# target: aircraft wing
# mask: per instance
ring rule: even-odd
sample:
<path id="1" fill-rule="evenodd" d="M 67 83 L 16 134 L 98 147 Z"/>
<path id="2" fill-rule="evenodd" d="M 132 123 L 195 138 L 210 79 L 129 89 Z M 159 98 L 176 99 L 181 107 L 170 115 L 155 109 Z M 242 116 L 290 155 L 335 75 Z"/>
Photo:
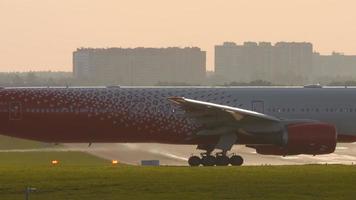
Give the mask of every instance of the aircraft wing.
<path id="1" fill-rule="evenodd" d="M 195 119 L 203 125 L 203 129 L 195 135 L 220 135 L 229 134 L 235 132 L 239 129 L 243 132 L 242 128 L 251 127 L 255 127 L 259 125 L 264 125 L 268 127 L 271 125 L 279 124 L 281 120 L 275 117 L 252 111 L 244 109 L 233 107 L 217 104 L 201 101 L 191 99 L 182 97 L 169 97 L 168 99 L 173 102 L 185 111 L 184 116 Z"/>
<path id="2" fill-rule="evenodd" d="M 248 130 L 252 127 L 260 127 L 260 130 L 265 131 L 276 125 L 280 125 L 281 120 L 275 117 L 244 109 L 206 102 L 182 97 L 170 97 L 168 99 L 179 106 L 185 111 L 184 116 L 190 118 L 194 119 L 202 125 L 201 129 L 188 139 L 192 139 L 197 136 L 207 136 L 212 135 L 219 136 L 219 139 L 214 148 L 225 150 L 231 149 L 238 139 L 236 133 L 238 132 L 245 135 L 251 135 Z"/>
<path id="3" fill-rule="evenodd" d="M 275 117 L 252 111 L 244 109 L 233 107 L 217 104 L 201 101 L 186 98 L 182 97 L 170 97 L 169 100 L 175 103 L 185 110 L 187 112 L 194 115 L 194 113 L 198 113 L 208 115 L 209 113 L 212 114 L 216 115 L 223 114 L 230 114 L 236 122 L 237 121 L 253 121 L 276 122 L 280 122 L 280 119 L 279 119 Z"/>

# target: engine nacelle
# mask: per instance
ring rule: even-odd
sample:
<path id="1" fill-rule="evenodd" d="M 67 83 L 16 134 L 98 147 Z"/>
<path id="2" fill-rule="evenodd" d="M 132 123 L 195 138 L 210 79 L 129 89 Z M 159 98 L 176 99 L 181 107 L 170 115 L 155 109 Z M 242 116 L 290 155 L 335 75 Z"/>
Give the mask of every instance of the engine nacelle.
<path id="1" fill-rule="evenodd" d="M 287 130 L 284 136 L 284 145 L 280 146 L 274 145 L 269 145 L 253 146 L 259 154 L 270 155 L 290 155 L 307 154 L 314 155 L 334 153 L 337 141 L 337 133 L 336 128 L 334 125 L 323 123 L 305 123 L 303 124 L 296 124 L 288 125 L 286 129 Z"/>

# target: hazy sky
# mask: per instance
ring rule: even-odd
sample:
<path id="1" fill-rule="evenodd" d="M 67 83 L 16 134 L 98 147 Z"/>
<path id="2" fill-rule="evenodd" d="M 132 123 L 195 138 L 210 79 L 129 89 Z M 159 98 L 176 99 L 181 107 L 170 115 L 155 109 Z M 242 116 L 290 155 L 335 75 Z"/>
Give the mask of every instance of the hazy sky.
<path id="1" fill-rule="evenodd" d="M 179 46 L 197 46 L 208 52 L 208 69 L 213 68 L 213 53 L 214 45 L 227 41 L 234 41 L 238 43 L 245 41 L 309 41 L 313 43 L 316 50 L 327 55 L 333 50 L 356 55 L 356 1 L 352 0 L 219 0 L 71 0 L 0 0 L 0 71 L 57 70 L 72 70 L 72 52 L 78 47 L 126 47 L 147 46 L 156 47 Z"/>

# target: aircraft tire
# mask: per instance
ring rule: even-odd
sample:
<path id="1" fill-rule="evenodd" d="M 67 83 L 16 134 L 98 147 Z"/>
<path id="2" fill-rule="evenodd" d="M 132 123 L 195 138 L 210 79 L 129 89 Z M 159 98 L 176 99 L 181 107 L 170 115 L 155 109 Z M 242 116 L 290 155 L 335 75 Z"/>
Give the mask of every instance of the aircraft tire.
<path id="1" fill-rule="evenodd" d="M 195 167 L 200 165 L 201 164 L 201 160 L 200 157 L 196 156 L 191 156 L 188 160 L 189 167 L 190 166 Z"/>
<path id="2" fill-rule="evenodd" d="M 240 166 L 242 165 L 244 161 L 242 157 L 238 155 L 234 155 L 230 157 L 229 161 L 232 166 Z"/>
<path id="3" fill-rule="evenodd" d="M 205 166 L 214 166 L 216 162 L 216 158 L 214 156 L 210 155 L 205 155 L 207 156 L 203 156 L 201 160 L 202 165 Z"/>
<path id="4" fill-rule="evenodd" d="M 225 155 L 220 155 L 216 157 L 216 165 L 219 166 L 228 166 L 230 162 L 229 163 L 229 158 Z"/>

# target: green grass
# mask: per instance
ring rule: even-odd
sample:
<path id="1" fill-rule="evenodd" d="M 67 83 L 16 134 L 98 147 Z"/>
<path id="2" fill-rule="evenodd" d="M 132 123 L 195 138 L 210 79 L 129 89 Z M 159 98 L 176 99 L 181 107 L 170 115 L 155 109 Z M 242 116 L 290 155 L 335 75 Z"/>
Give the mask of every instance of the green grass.
<path id="1" fill-rule="evenodd" d="M 43 143 L 35 141 L 28 140 L 15 138 L 6 136 L 0 135 L 0 150 L 19 149 L 32 149 L 49 147 L 53 147 L 55 145 L 51 144 Z"/>
<path id="2" fill-rule="evenodd" d="M 356 199 L 356 166 L 330 165 L 280 166 L 232 167 L 199 167 L 195 168 L 185 167 L 145 167 L 121 165 L 113 166 L 109 162 L 83 153 L 73 152 L 48 152 L 46 153 L 0 153 L 0 200 L 8 200 L 24 199 L 23 191 L 26 186 L 36 187 L 37 191 L 31 194 L 31 199 L 38 200 L 45 200 L 68 199 L 73 200 L 80 199 L 90 200 L 98 199 L 102 200 L 111 199 L 331 199 Z M 57 159 L 62 162 L 56 167 L 49 164 L 51 159 Z"/>

